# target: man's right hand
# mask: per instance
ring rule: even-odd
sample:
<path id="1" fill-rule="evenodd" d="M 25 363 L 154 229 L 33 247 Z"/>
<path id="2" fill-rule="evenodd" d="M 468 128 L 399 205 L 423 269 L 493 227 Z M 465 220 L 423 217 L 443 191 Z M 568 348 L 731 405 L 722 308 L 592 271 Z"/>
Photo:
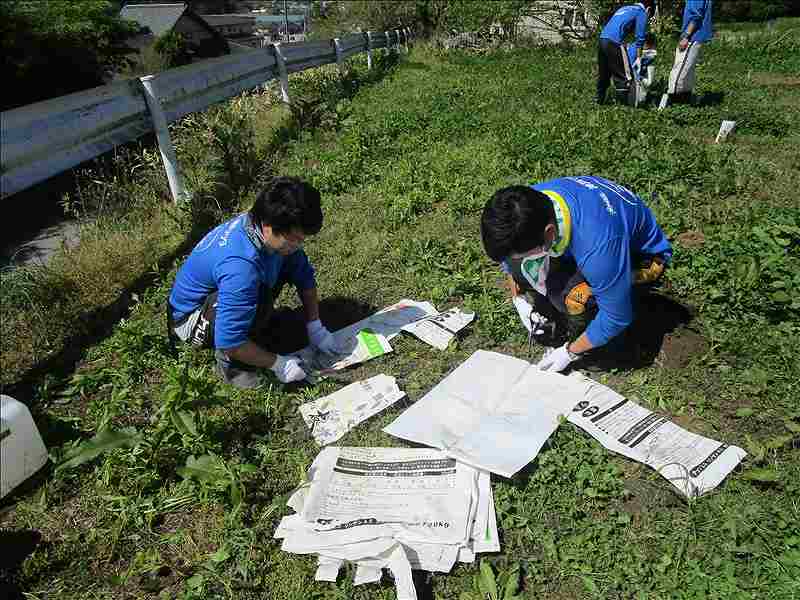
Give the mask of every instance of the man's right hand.
<path id="1" fill-rule="evenodd" d="M 300 366 L 301 362 L 298 358 L 289 356 L 276 355 L 275 362 L 271 369 L 282 383 L 288 383 L 302 380 L 306 378 L 306 374 L 302 367 Z"/>

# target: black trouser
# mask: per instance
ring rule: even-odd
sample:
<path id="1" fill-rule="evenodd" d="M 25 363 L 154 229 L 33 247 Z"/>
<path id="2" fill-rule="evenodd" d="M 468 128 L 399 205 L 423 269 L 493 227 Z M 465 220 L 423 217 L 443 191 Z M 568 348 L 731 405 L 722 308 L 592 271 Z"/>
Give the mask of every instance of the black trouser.
<path id="1" fill-rule="evenodd" d="M 522 259 L 508 259 L 513 278 L 522 292 L 532 297 L 535 310 L 550 319 L 555 321 L 559 327 L 559 338 L 575 339 L 582 333 L 597 314 L 598 310 L 597 302 L 589 284 L 573 259 L 564 257 L 558 258 L 551 258 L 549 271 L 546 282 L 546 298 L 531 287 L 521 270 Z M 631 259 L 634 266 L 634 280 L 637 273 L 647 269 L 653 262 L 665 263 L 660 256 L 640 256 Z M 656 285 L 663 275 L 662 270 L 656 280 L 636 285 L 636 288 L 646 291 Z"/>
<path id="2" fill-rule="evenodd" d="M 625 102 L 632 77 L 627 55 L 623 46 L 605 38 L 600 38 L 598 49 L 598 74 L 596 99 L 598 103 L 603 103 L 612 78 L 618 98 Z"/>

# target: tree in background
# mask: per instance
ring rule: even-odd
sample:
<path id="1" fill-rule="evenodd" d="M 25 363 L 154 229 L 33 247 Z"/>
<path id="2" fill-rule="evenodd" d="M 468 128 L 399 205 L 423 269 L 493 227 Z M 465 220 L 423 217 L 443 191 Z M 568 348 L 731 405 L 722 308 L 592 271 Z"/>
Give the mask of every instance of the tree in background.
<path id="1" fill-rule="evenodd" d="M 129 62 L 128 56 L 133 52 L 124 42 L 137 33 L 138 25 L 119 19 L 117 4 L 104 0 L 1 0 L 0 5 L 0 30 L 2 34 L 2 62 L 4 89 L 0 102 L 2 110 L 102 85 L 114 72 Z"/>
<path id="2" fill-rule="evenodd" d="M 154 44 L 154 49 L 160 56 L 162 61 L 163 67 L 167 69 L 188 64 L 191 62 L 191 57 L 188 44 L 183 35 L 174 31 L 169 31 L 158 38 Z"/>

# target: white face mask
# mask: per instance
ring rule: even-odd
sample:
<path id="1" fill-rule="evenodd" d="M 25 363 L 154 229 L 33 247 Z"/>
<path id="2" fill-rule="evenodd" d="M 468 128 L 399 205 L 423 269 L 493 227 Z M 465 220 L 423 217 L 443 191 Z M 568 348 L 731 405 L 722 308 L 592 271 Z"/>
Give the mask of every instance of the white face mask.
<path id="1" fill-rule="evenodd" d="M 521 270 L 523 275 L 533 289 L 543 295 L 547 293 L 546 283 L 550 264 L 550 255 L 549 248 L 523 257 L 521 263 Z"/>

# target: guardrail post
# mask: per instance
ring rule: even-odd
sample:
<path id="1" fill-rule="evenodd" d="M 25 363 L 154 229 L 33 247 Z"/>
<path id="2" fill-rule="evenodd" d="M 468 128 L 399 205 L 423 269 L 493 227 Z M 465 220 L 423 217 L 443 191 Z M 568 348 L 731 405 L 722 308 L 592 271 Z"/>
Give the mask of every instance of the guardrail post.
<path id="1" fill-rule="evenodd" d="M 335 50 L 336 59 L 336 63 L 339 71 L 340 76 L 344 77 L 345 73 L 345 68 L 341 45 L 339 38 L 333 38 L 332 42 Z"/>
<path id="2" fill-rule="evenodd" d="M 287 104 L 290 104 L 290 99 L 288 85 L 288 75 L 285 60 L 279 47 L 280 46 L 280 42 L 270 44 L 271 50 L 275 58 L 279 73 L 279 79 L 281 91 L 282 101 Z"/>
<path id="3" fill-rule="evenodd" d="M 397 37 L 396 50 L 399 55 L 401 48 L 401 39 L 400 30 L 398 29 L 394 29 L 395 33 Z"/>
<path id="4" fill-rule="evenodd" d="M 153 75 L 149 75 L 139 78 L 140 85 L 152 120 L 160 152 L 167 177 L 170 190 L 174 203 L 177 204 L 187 196 L 180 173 L 175 150 L 170 137 L 166 118 L 155 88 Z"/>
<path id="5" fill-rule="evenodd" d="M 391 37 L 389 31 L 385 31 L 384 33 L 386 42 L 386 49 L 388 55 L 391 51 Z"/>
<path id="6" fill-rule="evenodd" d="M 372 51 L 372 34 L 368 30 L 365 34 L 366 40 L 367 61 L 367 65 L 368 71 L 372 69 L 373 58 Z"/>

